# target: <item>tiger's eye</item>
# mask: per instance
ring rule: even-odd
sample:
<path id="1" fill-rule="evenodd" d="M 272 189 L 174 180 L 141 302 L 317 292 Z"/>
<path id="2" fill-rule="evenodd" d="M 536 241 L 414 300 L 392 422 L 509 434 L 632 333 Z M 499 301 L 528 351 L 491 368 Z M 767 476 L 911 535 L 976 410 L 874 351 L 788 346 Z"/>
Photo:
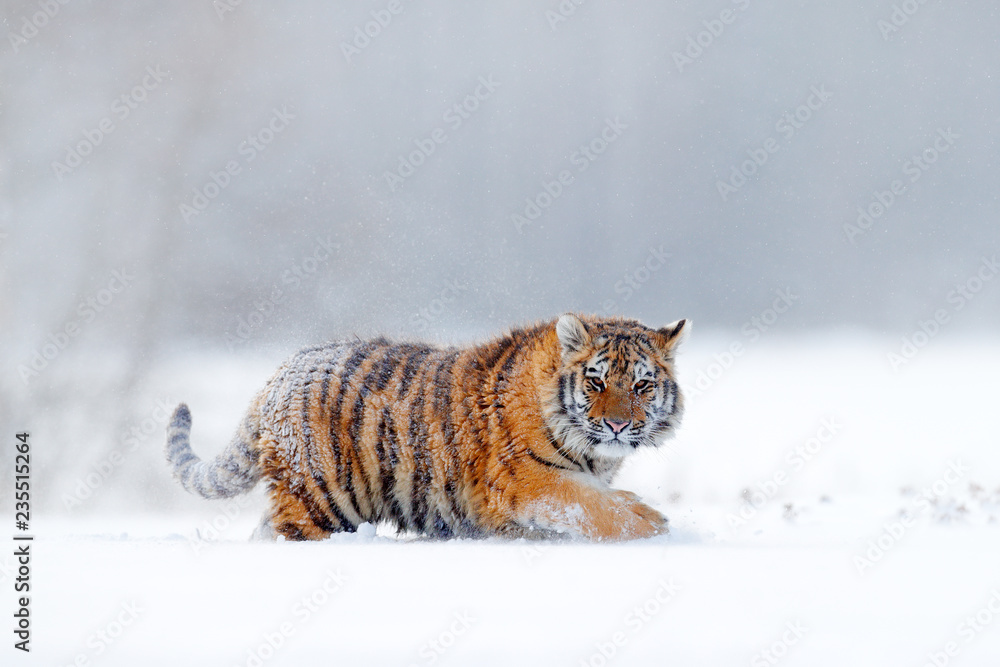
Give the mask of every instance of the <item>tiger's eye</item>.
<path id="1" fill-rule="evenodd" d="M 634 389 L 636 393 L 642 393 L 648 390 L 652 387 L 652 382 L 645 380 L 641 380 L 634 385 Z"/>
<path id="2" fill-rule="evenodd" d="M 588 378 L 588 381 L 592 390 L 599 392 L 604 390 L 605 386 L 603 381 L 597 378 Z"/>

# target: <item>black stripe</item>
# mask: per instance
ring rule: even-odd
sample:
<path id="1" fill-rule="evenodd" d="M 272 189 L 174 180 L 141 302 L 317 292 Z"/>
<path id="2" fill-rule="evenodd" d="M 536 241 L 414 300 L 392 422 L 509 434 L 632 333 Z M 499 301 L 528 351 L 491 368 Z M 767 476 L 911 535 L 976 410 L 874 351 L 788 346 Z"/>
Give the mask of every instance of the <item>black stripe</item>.
<path id="1" fill-rule="evenodd" d="M 326 365 L 322 370 L 324 373 L 321 389 L 320 406 L 322 410 L 326 409 L 329 396 L 329 386 L 333 369 L 332 365 Z"/>
<path id="2" fill-rule="evenodd" d="M 519 357 L 520 348 L 515 348 L 506 358 L 497 374 L 494 390 L 495 392 L 500 393 L 501 387 L 500 388 L 501 383 L 506 382 L 507 376 L 515 363 Z"/>
<path id="3" fill-rule="evenodd" d="M 458 525 L 459 522 L 463 520 L 465 513 L 458 505 L 459 497 L 458 489 L 454 474 L 454 467 L 446 475 L 446 479 L 444 485 L 445 494 L 448 500 L 449 509 L 454 525 Z"/>
<path id="4" fill-rule="evenodd" d="M 499 369 L 497 370 L 492 391 L 493 401 L 492 405 L 499 422 L 503 421 L 505 414 L 505 402 L 504 402 L 507 386 L 507 376 L 519 356 L 519 347 L 514 347 L 509 352 Z M 507 441 L 511 440 L 508 436 Z"/>
<path id="5" fill-rule="evenodd" d="M 333 514 L 340 520 L 339 511 L 334 510 L 334 504 L 325 485 L 322 481 L 321 471 L 317 469 L 313 456 L 314 442 L 308 411 L 310 403 L 310 395 L 312 383 L 307 379 L 303 387 L 302 409 L 300 414 L 303 438 L 304 441 L 300 445 L 306 456 L 306 466 L 314 480 L 327 500 Z M 297 485 L 301 487 L 297 491 L 293 488 L 294 494 L 299 498 L 314 524 L 322 530 L 329 532 L 336 532 L 338 528 L 331 522 L 328 514 L 315 504 L 304 485 Z M 341 521 L 342 526 L 350 522 Z"/>
<path id="6" fill-rule="evenodd" d="M 385 350 L 383 358 L 373 366 L 366 381 L 366 384 L 374 384 L 375 389 L 380 391 L 384 390 L 392 378 L 402 359 L 402 351 L 411 347 L 398 345 Z"/>
<path id="7" fill-rule="evenodd" d="M 486 358 L 481 361 L 478 365 L 481 370 L 486 371 L 492 370 L 493 368 L 515 342 L 513 335 L 511 335 L 501 339 L 495 343 L 496 346 Z"/>
<path id="8" fill-rule="evenodd" d="M 583 466 L 576 460 L 567 455 L 562 449 L 562 444 L 558 442 L 548 426 L 546 426 L 546 435 L 549 443 L 553 448 L 557 455 L 569 462 L 581 470 L 584 470 Z"/>
<path id="9" fill-rule="evenodd" d="M 173 462 L 175 469 L 179 469 L 185 467 L 186 464 L 191 461 L 197 461 L 198 457 L 194 453 L 189 451 L 190 452 L 185 452 L 179 460 Z"/>
<path id="10" fill-rule="evenodd" d="M 486 410 L 488 406 L 487 399 L 482 391 L 482 387 L 478 387 L 479 391 L 473 396 L 473 400 L 461 403 L 459 407 L 464 409 L 462 421 L 470 425 L 474 441 L 472 445 L 474 452 L 486 452 L 488 440 L 482 436 L 484 431 L 488 429 L 488 418 Z M 474 465 L 473 461 L 466 461 L 467 465 L 470 469 Z"/>
<path id="11" fill-rule="evenodd" d="M 421 390 L 416 396 L 411 408 L 408 443 L 414 459 L 414 470 L 411 482 L 410 514 L 414 525 L 418 531 L 423 532 L 425 527 L 425 520 L 427 511 L 426 498 L 426 489 L 430 484 L 431 479 L 426 442 L 427 429 L 425 416 L 423 412 L 424 404 L 424 395 Z"/>
<path id="12" fill-rule="evenodd" d="M 388 445 L 387 452 L 389 463 L 389 473 L 394 475 L 399 463 L 399 447 L 398 436 L 392 412 L 387 406 L 383 411 L 387 418 L 385 422 L 386 438 L 387 436 L 386 444 Z"/>
<path id="13" fill-rule="evenodd" d="M 364 497 L 369 500 L 369 504 L 374 508 L 374 499 L 369 481 L 365 472 L 362 451 L 364 445 L 362 441 L 365 412 L 369 390 L 367 384 L 362 384 L 359 388 L 352 411 L 351 422 L 348 428 L 351 456 L 352 461 L 357 463 L 358 471 Z M 356 496 L 352 488 L 352 501 L 357 506 Z M 348 464 L 348 468 L 353 478 L 353 465 Z M 361 514 L 368 520 L 374 518 Z"/>
<path id="14" fill-rule="evenodd" d="M 374 514 L 378 514 L 378 499 L 375 494 L 364 464 L 363 450 L 364 446 L 363 437 L 365 418 L 365 410 L 368 404 L 372 385 L 381 391 L 387 385 L 400 361 L 399 351 L 403 346 L 391 346 L 393 347 L 379 349 L 380 358 L 373 362 L 358 391 L 352 411 L 352 419 L 348 432 L 352 448 L 351 456 L 358 463 L 358 471 L 365 498 L 368 500 Z M 381 447 L 380 437 L 375 448 Z M 377 516 L 365 517 L 373 521 Z M 378 454 L 381 466 L 382 454 Z M 351 500 L 357 505 L 356 499 Z"/>
<path id="15" fill-rule="evenodd" d="M 444 519 L 438 511 L 435 511 L 428 527 L 428 533 L 434 537 L 442 539 L 447 539 L 453 537 L 454 533 L 447 522 Z"/>
<path id="16" fill-rule="evenodd" d="M 342 384 L 348 381 L 372 352 L 376 349 L 374 345 L 369 343 L 359 345 L 345 363 L 339 375 Z"/>
<path id="17" fill-rule="evenodd" d="M 310 453 L 307 453 L 307 465 L 309 466 L 310 474 L 326 501 L 330 512 L 340 525 L 338 528 L 334 526 L 326 519 L 326 525 L 317 521 L 313 509 L 318 513 L 319 509 L 303 492 L 295 495 L 302 501 L 310 515 L 320 528 L 332 532 L 343 530 L 349 532 L 354 532 L 356 526 L 343 512 L 330 491 L 320 471 L 316 469 Z"/>
<path id="18" fill-rule="evenodd" d="M 277 532 L 290 540 L 297 541 L 305 541 L 307 538 L 298 526 L 290 522 L 285 522 L 279 527 Z"/>
<path id="19" fill-rule="evenodd" d="M 350 532 L 354 532 L 354 524 L 345 518 L 340 522 L 340 526 L 336 526 L 330 521 L 330 517 L 316 503 L 313 498 L 304 493 L 297 496 L 305 508 L 310 518 L 317 527 L 326 532 L 336 532 L 344 530 Z M 329 502 L 328 504 L 333 514 L 340 521 L 341 514 L 333 502 Z M 316 474 L 312 475 L 316 480 Z"/>
<path id="20" fill-rule="evenodd" d="M 420 348 L 408 355 L 402 371 L 400 385 L 397 396 L 402 399 L 408 391 L 411 382 L 418 373 L 425 358 L 431 353 L 431 348 Z"/>
<path id="21" fill-rule="evenodd" d="M 536 454 L 529 446 L 526 450 L 530 458 L 546 466 L 569 471 L 575 471 L 574 469 L 563 466 L 545 459 Z"/>
<path id="22" fill-rule="evenodd" d="M 504 444 L 508 446 L 512 439 L 512 435 L 504 422 L 505 407 L 503 400 L 502 384 L 506 389 L 506 375 L 518 355 L 517 336 L 520 332 L 513 332 L 509 337 L 501 340 L 499 349 L 494 351 L 490 359 L 489 371 L 496 370 L 496 374 L 492 387 L 487 387 L 485 380 L 488 373 L 484 373 L 483 383 L 484 389 L 482 396 L 483 404 L 477 404 L 480 408 L 483 421 L 483 427 L 480 432 L 485 431 L 487 439 L 483 442 L 483 446 L 488 446 L 491 433 L 495 432 L 503 438 Z M 513 467 L 509 454 L 510 447 L 505 445 L 497 460 L 509 470 Z M 487 408 L 492 408 L 492 413 L 486 412 Z M 495 423 L 491 428 L 491 421 Z M 501 368 L 496 369 L 499 363 Z"/>
<path id="23" fill-rule="evenodd" d="M 365 416 L 365 412 L 373 386 L 378 390 L 383 390 L 391 379 L 400 361 L 399 351 L 405 347 L 397 345 L 378 350 L 381 357 L 373 362 L 360 387 L 352 410 L 352 419 L 349 429 L 349 435 L 359 467 L 366 494 L 375 509 L 375 498 L 370 481 L 365 470 L 361 451 L 364 446 L 363 435 Z"/>
<path id="24" fill-rule="evenodd" d="M 353 454 L 349 448 L 345 448 L 344 453 L 345 458 L 343 467 L 344 471 L 344 483 L 341 487 L 347 495 L 352 508 L 359 517 L 364 521 L 365 515 L 361 510 L 358 503 L 356 492 L 354 486 L 352 458 Z"/>
<path id="25" fill-rule="evenodd" d="M 421 414 L 424 415 L 419 424 L 418 439 L 421 455 L 422 468 L 420 478 L 423 485 L 419 500 L 419 515 L 425 529 L 430 517 L 430 504 L 434 481 L 433 459 L 427 445 L 430 438 L 430 422 L 426 417 L 424 408 L 426 402 L 421 400 Z"/>
<path id="26" fill-rule="evenodd" d="M 392 423 L 392 415 L 388 408 L 383 408 L 379 415 L 379 420 L 376 428 L 377 436 L 375 447 L 379 463 L 379 483 L 383 507 L 388 507 L 390 515 L 399 528 L 406 525 L 401 510 L 395 496 L 395 481 L 394 472 L 396 467 L 398 443 L 396 439 L 395 428 Z"/>
<path id="27" fill-rule="evenodd" d="M 349 390 L 351 378 L 372 351 L 372 345 L 362 343 L 345 363 L 339 375 L 340 383 L 336 400 L 329 418 L 329 433 L 331 445 L 336 464 L 336 479 L 338 486 L 348 494 L 352 507 L 359 516 L 363 517 L 354 495 L 353 482 L 350 461 L 350 452 L 345 448 L 341 447 L 339 432 L 344 400 Z"/>
<path id="28" fill-rule="evenodd" d="M 452 370 L 460 354 L 460 351 L 454 351 L 442 360 L 435 374 L 434 385 L 434 412 L 441 419 L 442 425 L 443 447 L 450 457 L 449 465 L 445 466 L 446 473 L 445 488 L 452 516 L 458 521 L 465 513 L 458 507 L 458 501 L 455 474 L 460 466 L 458 446 L 455 440 L 455 429 L 452 419 L 452 391 L 454 378 Z"/>
<path id="29" fill-rule="evenodd" d="M 204 484 L 208 484 L 217 495 L 224 496 L 227 488 L 219 478 L 219 468 L 214 466 L 207 469 L 205 475 L 201 480 Z"/>
<path id="30" fill-rule="evenodd" d="M 385 497 L 389 513 L 399 531 L 407 529 L 409 525 L 399 500 L 396 487 L 398 467 L 398 452 L 399 446 L 397 434 L 392 418 L 386 420 L 386 454 L 388 458 L 388 467 L 379 471 L 383 480 Z"/>
<path id="31" fill-rule="evenodd" d="M 324 346 L 330 350 L 324 350 L 328 352 L 320 359 L 315 367 L 315 372 L 323 374 L 323 380 L 321 385 L 320 404 L 321 410 L 328 410 L 329 394 L 329 387 L 331 379 L 336 376 L 335 370 L 338 357 L 331 358 L 329 353 L 341 347 L 341 343 Z"/>
<path id="32" fill-rule="evenodd" d="M 635 339 L 641 351 L 647 356 L 646 363 L 651 365 L 649 359 L 650 359 L 657 358 L 659 355 L 654 346 L 649 338 L 643 335 L 639 335 Z"/>
<path id="33" fill-rule="evenodd" d="M 433 409 L 436 414 L 440 415 L 443 421 L 442 428 L 446 446 L 453 444 L 454 436 L 454 429 L 449 408 L 451 404 L 453 377 L 452 370 L 459 355 L 459 351 L 454 351 L 440 361 L 434 376 L 434 384 Z"/>
<path id="34" fill-rule="evenodd" d="M 501 449 L 497 454 L 497 461 L 508 470 L 513 472 L 513 448 L 511 445 L 513 441 L 512 431 L 510 427 L 507 423 L 504 407 L 499 396 L 493 402 L 494 410 L 493 415 L 496 421 L 495 430 L 500 434 L 503 439 L 503 445 Z"/>

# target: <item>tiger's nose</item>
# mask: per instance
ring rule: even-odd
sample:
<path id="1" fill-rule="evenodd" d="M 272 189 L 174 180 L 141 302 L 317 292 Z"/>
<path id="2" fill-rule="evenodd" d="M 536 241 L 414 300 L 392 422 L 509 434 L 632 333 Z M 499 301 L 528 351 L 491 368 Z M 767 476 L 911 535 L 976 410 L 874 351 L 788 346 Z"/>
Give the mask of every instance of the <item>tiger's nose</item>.
<path id="1" fill-rule="evenodd" d="M 612 430 L 616 434 L 620 433 L 623 430 L 630 424 L 630 421 L 622 421 L 610 420 L 605 417 L 604 421 Z"/>

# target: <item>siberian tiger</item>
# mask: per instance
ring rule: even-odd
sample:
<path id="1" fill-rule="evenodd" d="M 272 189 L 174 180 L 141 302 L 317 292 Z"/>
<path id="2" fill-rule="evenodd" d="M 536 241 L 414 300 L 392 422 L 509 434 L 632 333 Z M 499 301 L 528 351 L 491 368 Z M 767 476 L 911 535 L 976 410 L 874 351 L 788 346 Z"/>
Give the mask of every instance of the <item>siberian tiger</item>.
<path id="1" fill-rule="evenodd" d="M 400 529 L 437 537 L 522 536 L 533 534 L 568 533 L 598 541 L 643 538 L 667 532 L 667 519 L 632 493 L 608 486 L 626 456 L 639 448 L 656 446 L 674 433 L 683 413 L 683 399 L 674 374 L 675 352 L 690 328 L 685 319 L 658 329 L 647 328 L 635 320 L 564 315 L 554 321 L 520 329 L 486 343 L 468 348 L 441 348 L 420 344 L 396 344 L 383 339 L 331 343 L 302 350 L 282 365 L 253 400 L 229 447 L 211 462 L 202 462 L 190 448 L 191 415 L 185 403 L 176 407 L 167 430 L 166 454 L 176 477 L 187 490 L 210 499 L 243 494 L 265 479 L 270 502 L 257 535 L 294 540 L 320 540 L 338 531 L 354 531 L 362 522 L 388 522 Z"/>

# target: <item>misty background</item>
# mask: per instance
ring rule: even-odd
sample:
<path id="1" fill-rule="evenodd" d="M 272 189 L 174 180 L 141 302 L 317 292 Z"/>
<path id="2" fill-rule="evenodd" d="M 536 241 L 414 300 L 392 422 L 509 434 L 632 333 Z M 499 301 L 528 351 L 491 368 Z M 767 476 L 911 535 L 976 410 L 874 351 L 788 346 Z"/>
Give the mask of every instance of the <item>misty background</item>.
<path id="1" fill-rule="evenodd" d="M 942 338 L 992 335 L 1000 321 L 1000 296 L 988 267 L 999 243 L 1000 12 L 992 2 L 632 2 L 512 1 L 501 5 L 421 0 L 347 2 L 105 2 L 0 2 L 4 39 L 0 47 L 0 420 L 9 434 L 28 428 L 36 439 L 38 501 L 66 511 L 65 492 L 117 453 L 142 451 L 111 465 L 107 478 L 136 480 L 127 493 L 103 478 L 85 508 L 107 507 L 127 496 L 138 507 L 170 506 L 176 488 L 149 497 L 135 488 L 166 489 L 160 402 L 201 394 L 222 404 L 243 404 L 281 359 L 300 347 L 333 338 L 378 335 L 461 343 L 570 310 L 626 315 L 656 326 L 687 316 L 703 341 L 744 340 L 747 326 L 774 341 L 844 334 L 879 337 L 889 353 L 943 308 Z M 230 433 L 240 414 L 196 412 L 196 431 Z M 785 294 L 795 303 L 762 328 L 753 323 Z M 209 381 L 199 389 L 190 385 L 197 370 Z"/>

